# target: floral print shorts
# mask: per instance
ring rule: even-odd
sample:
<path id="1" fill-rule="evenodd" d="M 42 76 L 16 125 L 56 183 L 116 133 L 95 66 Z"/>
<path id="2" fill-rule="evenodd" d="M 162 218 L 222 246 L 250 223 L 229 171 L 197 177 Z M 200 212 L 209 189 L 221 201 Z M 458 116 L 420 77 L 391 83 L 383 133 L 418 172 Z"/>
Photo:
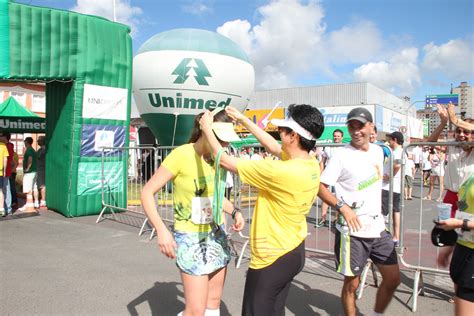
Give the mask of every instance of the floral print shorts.
<path id="1" fill-rule="evenodd" d="M 189 232 L 175 231 L 174 234 L 175 240 L 178 246 L 177 253 L 177 259 L 176 263 L 179 269 L 190 275 L 207 275 L 226 266 L 230 262 L 231 256 L 226 234 L 215 234 L 211 232 Z M 224 231 L 223 224 L 220 229 Z"/>

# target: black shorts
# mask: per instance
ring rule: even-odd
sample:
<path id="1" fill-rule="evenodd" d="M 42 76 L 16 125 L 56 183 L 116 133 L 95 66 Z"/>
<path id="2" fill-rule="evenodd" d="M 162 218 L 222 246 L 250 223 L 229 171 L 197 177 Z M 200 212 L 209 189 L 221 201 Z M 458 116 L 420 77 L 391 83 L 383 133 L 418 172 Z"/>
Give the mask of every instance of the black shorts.
<path id="1" fill-rule="evenodd" d="M 336 230 L 335 242 L 336 268 L 338 272 L 346 276 L 357 276 L 361 274 L 368 259 L 370 258 L 375 264 L 386 265 L 398 264 L 397 256 L 391 234 L 387 231 L 383 231 L 380 238 L 361 238 L 342 233 Z"/>
<path id="2" fill-rule="evenodd" d="M 386 190 L 382 190 L 382 214 L 385 216 L 389 214 L 388 203 L 389 193 L 390 192 Z M 400 193 L 397 193 L 393 192 L 393 212 L 400 212 Z"/>
<path id="3" fill-rule="evenodd" d="M 456 296 L 467 301 L 474 302 L 474 249 L 469 248 L 461 245 L 460 244 L 456 244 L 453 255 L 451 260 L 450 269 L 450 276 L 453 281 L 457 286 Z"/>
<path id="4" fill-rule="evenodd" d="M 299 246 L 279 258 L 273 264 L 261 269 L 248 269 L 245 285 L 244 296 L 242 310 L 242 315 L 248 316 L 285 315 L 285 305 L 292 280 L 303 269 L 305 262 L 305 242 L 303 241 Z"/>

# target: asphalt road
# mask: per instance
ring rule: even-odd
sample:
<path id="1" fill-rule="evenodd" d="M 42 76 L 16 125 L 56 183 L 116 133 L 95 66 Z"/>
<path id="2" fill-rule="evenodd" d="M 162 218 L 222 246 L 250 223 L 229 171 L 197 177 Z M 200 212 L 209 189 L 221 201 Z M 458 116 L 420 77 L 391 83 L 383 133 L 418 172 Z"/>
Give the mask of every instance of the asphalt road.
<path id="1" fill-rule="evenodd" d="M 37 216 L 14 215 L 0 220 L 0 315 L 175 315 L 184 308 L 183 290 L 175 263 L 159 253 L 155 239 L 149 240 L 149 232 L 139 238 L 138 233 L 143 217 L 132 214 L 121 214 L 116 221 L 107 219 L 95 224 L 96 217 L 66 218 L 59 214 L 49 211 L 43 211 Z M 287 304 L 287 315 L 342 315 L 339 295 L 342 285 L 342 277 L 335 272 L 332 256 L 309 252 L 305 269 L 298 275 L 291 288 Z M 425 296 L 419 296 L 417 315 L 451 315 L 454 307 L 446 301 L 452 294 L 452 286 L 449 277 L 424 274 Z M 230 264 L 221 307 L 221 315 L 239 315 L 248 261 L 244 260 L 240 269 L 236 269 L 234 262 Z M 412 291 L 414 271 L 404 270 L 401 283 L 386 315 L 410 315 L 410 298 Z M 420 200 L 407 201 L 406 230 L 417 234 L 420 221 Z M 363 296 L 357 303 L 359 315 L 370 313 L 375 299 L 376 288 L 370 275 Z M 432 219 L 436 216 L 435 202 L 423 201 L 421 226 L 425 233 L 432 228 Z M 317 229 L 313 229 L 308 239 L 315 237 Z M 239 248 L 242 240 L 235 236 L 236 243 Z M 421 196 L 417 188 L 413 196 Z M 412 254 L 419 251 L 411 249 Z"/>

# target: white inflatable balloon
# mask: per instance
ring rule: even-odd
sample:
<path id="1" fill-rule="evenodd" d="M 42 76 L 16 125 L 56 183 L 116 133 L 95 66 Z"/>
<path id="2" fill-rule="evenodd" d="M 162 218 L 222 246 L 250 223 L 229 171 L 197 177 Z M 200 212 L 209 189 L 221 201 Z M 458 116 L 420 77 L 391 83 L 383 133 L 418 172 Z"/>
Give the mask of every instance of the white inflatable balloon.
<path id="1" fill-rule="evenodd" d="M 209 109 L 232 105 L 243 112 L 254 89 L 255 76 L 253 67 L 250 63 L 245 53 L 239 46 L 229 39 L 217 33 L 204 30 L 192 29 L 175 29 L 155 35 L 142 45 L 134 59 L 133 92 L 139 113 L 162 145 L 177 145 L 185 143 L 190 135 L 195 115 Z"/>

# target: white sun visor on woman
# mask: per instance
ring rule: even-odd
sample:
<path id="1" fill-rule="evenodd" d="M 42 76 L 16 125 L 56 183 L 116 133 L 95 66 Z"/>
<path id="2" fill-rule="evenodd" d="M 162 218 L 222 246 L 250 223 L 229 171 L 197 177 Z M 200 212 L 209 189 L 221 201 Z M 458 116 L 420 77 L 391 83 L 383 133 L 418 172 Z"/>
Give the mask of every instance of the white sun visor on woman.
<path id="1" fill-rule="evenodd" d="M 312 134 L 305 129 L 290 117 L 291 118 L 283 119 L 272 119 L 271 122 L 274 125 L 280 127 L 286 127 L 290 128 L 302 137 L 305 137 L 303 138 L 313 141 L 317 139 L 315 138 L 314 138 Z"/>
<path id="2" fill-rule="evenodd" d="M 234 127 L 232 123 L 228 122 L 213 122 L 212 125 L 212 129 L 219 140 L 226 142 L 232 142 L 239 141 L 241 140 L 234 130 Z"/>

